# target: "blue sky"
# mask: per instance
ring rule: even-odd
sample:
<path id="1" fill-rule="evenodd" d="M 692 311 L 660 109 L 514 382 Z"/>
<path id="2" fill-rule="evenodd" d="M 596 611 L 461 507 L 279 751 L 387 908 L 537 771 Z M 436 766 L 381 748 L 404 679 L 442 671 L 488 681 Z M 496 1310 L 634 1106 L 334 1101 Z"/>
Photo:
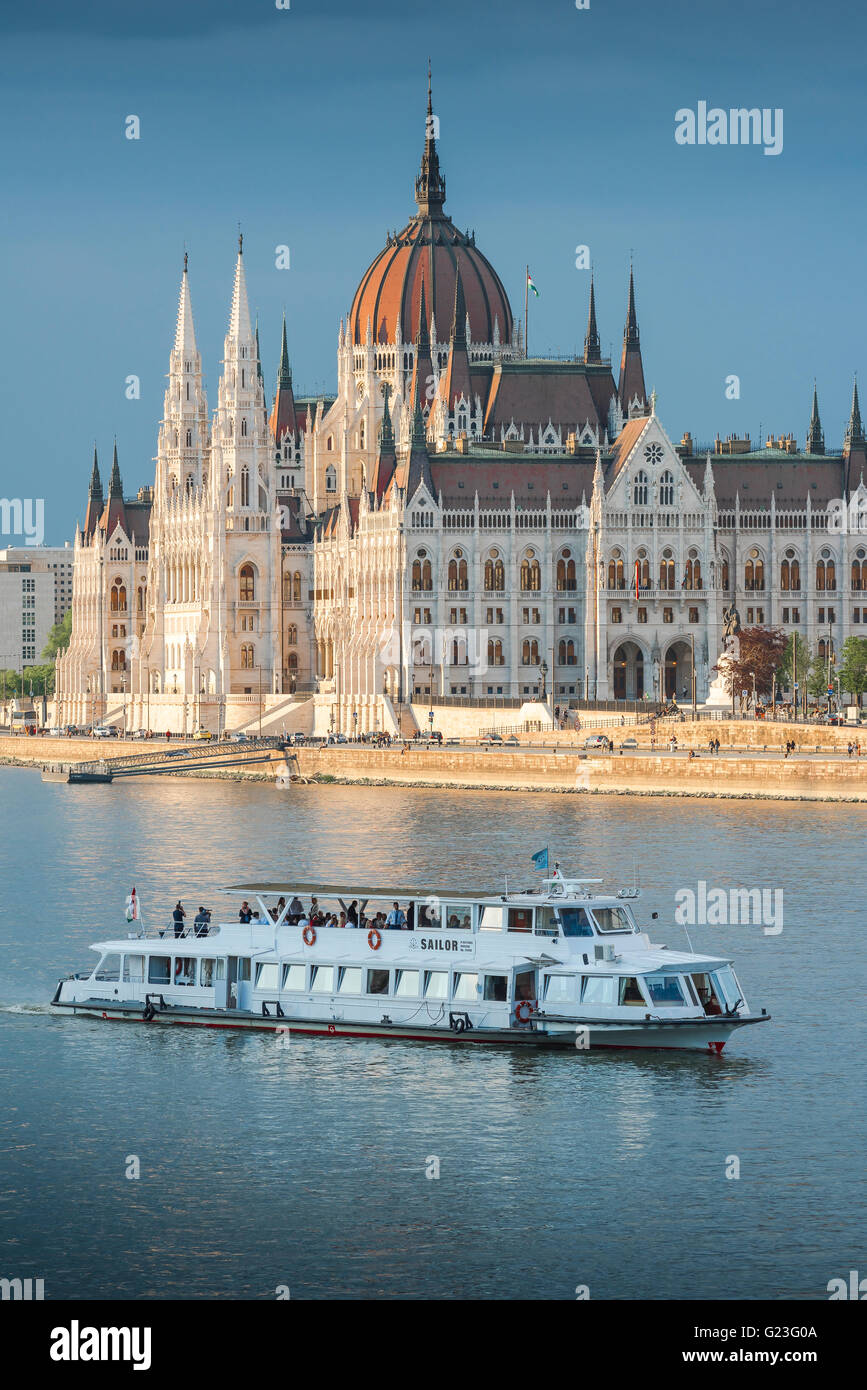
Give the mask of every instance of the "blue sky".
<path id="1" fill-rule="evenodd" d="M 449 215 L 470 229 L 503 278 L 517 317 L 523 314 L 523 266 L 528 262 L 541 294 L 531 309 L 531 352 L 570 353 L 583 345 L 589 276 L 575 268 L 575 246 L 588 244 L 594 261 L 602 348 L 620 356 L 630 249 L 633 253 L 647 386 L 656 386 L 660 417 L 672 437 L 793 430 L 803 442 L 815 374 L 828 447 L 840 445 L 855 371 L 867 373 L 862 255 L 866 126 L 863 116 L 864 12 L 848 3 L 595 0 L 582 12 L 569 0 L 441 0 L 434 6 L 397 1 L 295 0 L 282 12 L 269 0 L 154 0 L 140 6 L 43 0 L 0 17 L 4 299 L 0 495 L 46 498 L 46 540 L 62 544 L 82 517 L 94 437 L 106 477 L 115 433 L 127 494 L 151 480 L 184 244 L 188 247 L 193 308 L 213 408 L 228 311 L 238 223 L 243 225 L 251 306 L 259 313 L 265 380 L 272 388 L 284 306 L 297 391 L 332 389 L 338 321 L 388 231 L 408 221 L 423 136 L 427 57 L 431 56 Z M 784 109 L 784 148 L 776 158 L 755 147 L 682 147 L 674 139 L 675 111 L 698 104 Z M 126 140 L 123 122 L 132 113 L 141 119 L 141 140 Z M 274 247 L 291 248 L 291 270 L 275 269 Z M 740 376 L 741 400 L 725 399 L 725 377 Z M 128 374 L 141 377 L 141 399 L 124 399 Z"/>

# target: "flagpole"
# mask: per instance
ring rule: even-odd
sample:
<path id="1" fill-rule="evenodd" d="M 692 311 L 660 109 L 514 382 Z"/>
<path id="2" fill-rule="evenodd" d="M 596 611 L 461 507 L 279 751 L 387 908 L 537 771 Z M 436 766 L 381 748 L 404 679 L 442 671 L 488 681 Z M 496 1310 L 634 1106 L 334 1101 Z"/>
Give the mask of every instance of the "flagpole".
<path id="1" fill-rule="evenodd" d="M 528 348 L 528 307 L 529 301 L 528 297 L 529 285 L 529 267 L 527 263 L 525 270 L 525 359 L 529 357 Z"/>

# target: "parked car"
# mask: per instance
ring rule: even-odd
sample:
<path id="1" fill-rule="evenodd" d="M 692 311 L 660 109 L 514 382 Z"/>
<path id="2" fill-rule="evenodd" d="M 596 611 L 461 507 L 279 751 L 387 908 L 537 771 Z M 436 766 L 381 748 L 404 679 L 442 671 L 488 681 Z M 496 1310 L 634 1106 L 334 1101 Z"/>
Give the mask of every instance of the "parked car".
<path id="1" fill-rule="evenodd" d="M 512 735 L 505 739 L 505 745 L 516 746 L 520 746 L 520 742 L 517 736 Z"/>
<path id="2" fill-rule="evenodd" d="M 585 749 L 608 749 L 609 743 L 608 737 L 597 733 L 596 735 L 590 735 L 585 739 L 584 744 Z"/>
<path id="3" fill-rule="evenodd" d="M 229 737 L 229 741 L 236 743 L 241 743 L 249 741 L 249 737 L 247 733 L 243 731 L 238 731 L 233 733 Z"/>
<path id="4" fill-rule="evenodd" d="M 115 738 L 119 736 L 119 732 L 117 728 L 113 726 L 97 726 L 92 731 L 93 737 L 98 738 Z"/>
<path id="5" fill-rule="evenodd" d="M 639 746 L 636 738 L 632 737 L 622 741 L 621 748 L 628 750 L 637 750 Z"/>
<path id="6" fill-rule="evenodd" d="M 134 740 L 148 739 L 148 730 L 144 729 L 136 729 L 128 736 Z"/>
<path id="7" fill-rule="evenodd" d="M 198 728 L 193 735 L 194 740 L 210 741 L 212 737 L 211 731 L 203 728 Z"/>
<path id="8" fill-rule="evenodd" d="M 503 745 L 503 740 L 501 736 L 497 734 L 490 734 L 483 737 L 481 741 L 483 744 L 496 745 Z"/>

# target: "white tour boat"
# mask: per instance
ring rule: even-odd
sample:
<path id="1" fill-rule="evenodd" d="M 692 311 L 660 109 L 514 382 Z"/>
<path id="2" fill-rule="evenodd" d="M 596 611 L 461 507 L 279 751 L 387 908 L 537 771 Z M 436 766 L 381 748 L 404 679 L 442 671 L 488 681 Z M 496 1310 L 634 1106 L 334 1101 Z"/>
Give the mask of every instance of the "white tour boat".
<path id="1" fill-rule="evenodd" d="M 568 1047 L 698 1049 L 719 1054 L 735 1029 L 771 1017 L 749 1009 L 729 958 L 675 951 L 653 942 L 635 919 L 636 887 L 605 894 L 597 879 L 566 879 L 558 870 L 534 889 L 497 893 L 368 888 L 279 882 L 239 885 L 225 891 L 243 899 L 243 916 L 255 910 L 260 920 L 144 927 L 140 920 L 127 923 L 128 932 L 92 945 L 99 958 L 93 970 L 60 980 L 52 1003 L 55 1008 L 96 1018 L 324 1035 Z M 358 918 L 359 927 L 311 924 L 314 916 Z M 386 915 L 405 924 L 385 926 Z"/>

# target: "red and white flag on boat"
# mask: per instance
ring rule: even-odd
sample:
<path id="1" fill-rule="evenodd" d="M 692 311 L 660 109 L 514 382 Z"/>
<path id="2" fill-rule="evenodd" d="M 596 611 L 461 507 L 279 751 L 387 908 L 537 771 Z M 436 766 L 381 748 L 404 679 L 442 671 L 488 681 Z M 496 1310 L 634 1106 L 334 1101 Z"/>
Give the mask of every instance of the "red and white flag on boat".
<path id="1" fill-rule="evenodd" d="M 128 922 L 140 920 L 140 906 L 135 887 L 133 887 L 129 896 L 126 901 L 126 919 Z"/>

